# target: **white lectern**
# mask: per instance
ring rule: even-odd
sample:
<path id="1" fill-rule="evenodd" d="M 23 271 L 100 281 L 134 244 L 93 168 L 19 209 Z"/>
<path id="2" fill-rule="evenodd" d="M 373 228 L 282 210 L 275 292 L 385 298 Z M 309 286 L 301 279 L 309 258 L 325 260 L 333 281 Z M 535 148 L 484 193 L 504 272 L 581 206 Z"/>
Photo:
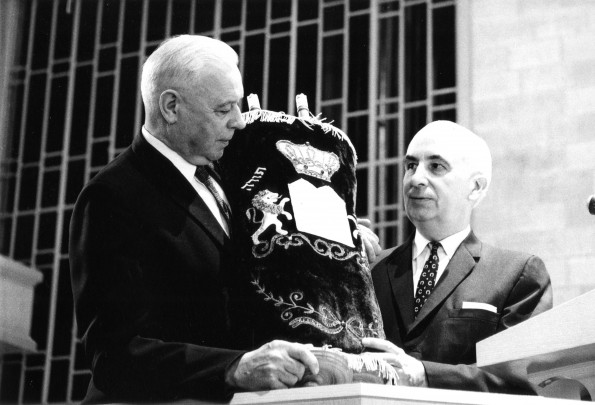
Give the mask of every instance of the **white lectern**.
<path id="1" fill-rule="evenodd" d="M 362 383 L 355 383 L 351 384 L 303 388 L 296 388 L 281 390 L 236 394 L 229 405 L 254 405 L 258 404 L 293 405 L 434 405 L 440 404 L 461 405 L 567 405 L 577 404 L 575 401 L 546 398 L 535 396 L 513 395 L 425 388 L 391 386 Z"/>
<path id="2" fill-rule="evenodd" d="M 485 339 L 477 344 L 477 366 L 507 378 L 521 379 L 532 383 L 540 395 L 577 399 L 595 399 L 595 289 L 509 329 Z"/>

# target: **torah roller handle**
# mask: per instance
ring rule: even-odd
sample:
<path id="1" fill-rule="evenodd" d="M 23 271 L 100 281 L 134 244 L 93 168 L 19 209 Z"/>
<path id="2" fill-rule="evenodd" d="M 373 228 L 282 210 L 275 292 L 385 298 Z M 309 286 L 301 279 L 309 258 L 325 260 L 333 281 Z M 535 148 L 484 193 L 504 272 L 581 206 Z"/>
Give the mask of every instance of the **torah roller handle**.
<path id="1" fill-rule="evenodd" d="M 297 94 L 296 97 L 296 106 L 298 117 L 303 118 L 309 118 L 310 114 L 307 97 L 303 94 Z M 256 110 L 260 110 L 261 108 L 258 96 L 255 94 L 251 94 L 247 96 L 247 99 L 249 111 Z"/>

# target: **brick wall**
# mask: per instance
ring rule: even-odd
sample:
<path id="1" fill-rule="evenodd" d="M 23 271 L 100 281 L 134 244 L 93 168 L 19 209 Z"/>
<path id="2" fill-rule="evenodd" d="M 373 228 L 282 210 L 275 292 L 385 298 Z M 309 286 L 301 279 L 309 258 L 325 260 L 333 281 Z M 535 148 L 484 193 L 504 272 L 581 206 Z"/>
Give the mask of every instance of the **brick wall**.
<path id="1" fill-rule="evenodd" d="M 500 246 L 534 253 L 543 258 L 551 274 L 554 288 L 554 305 L 559 304 L 595 288 L 595 216 L 589 215 L 586 206 L 587 197 L 595 193 L 595 0 L 469 0 L 461 2 L 461 11 L 469 17 L 462 22 L 465 54 L 460 56 L 468 68 L 468 77 L 464 78 L 468 115 L 466 124 L 487 141 L 493 153 L 494 177 L 489 195 L 475 212 L 474 228 L 482 239 Z"/>

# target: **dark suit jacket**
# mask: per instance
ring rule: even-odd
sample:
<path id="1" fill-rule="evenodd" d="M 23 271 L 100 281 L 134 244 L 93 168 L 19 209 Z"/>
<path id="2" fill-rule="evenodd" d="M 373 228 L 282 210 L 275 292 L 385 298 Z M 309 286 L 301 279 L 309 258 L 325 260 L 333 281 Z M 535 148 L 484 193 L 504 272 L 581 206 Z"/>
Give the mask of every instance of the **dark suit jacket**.
<path id="1" fill-rule="evenodd" d="M 244 352 L 225 349 L 232 346 L 227 308 L 227 289 L 234 268 L 232 244 L 198 194 L 174 166 L 139 135 L 130 147 L 108 165 L 87 184 L 77 201 L 71 221 L 70 242 L 71 273 L 78 329 L 83 339 L 86 355 L 93 374 L 87 395 L 87 401 L 115 402 L 122 401 L 159 401 L 179 398 L 228 399 L 224 381 L 225 369 Z"/>
<path id="2" fill-rule="evenodd" d="M 495 375 L 482 371 L 473 365 L 476 361 L 475 346 L 477 342 L 529 318 L 552 307 L 552 292 L 549 276 L 541 259 L 535 256 L 494 248 L 479 241 L 471 232 L 456 251 L 431 295 L 415 320 L 413 314 L 412 237 L 402 245 L 385 252 L 373 269 L 373 280 L 383 319 L 387 339 L 402 348 L 410 355 L 423 362 L 430 387 L 513 393 L 529 393 L 533 390 L 526 384 L 505 381 Z M 490 304 L 497 308 L 497 313 L 479 309 L 462 309 L 463 301 Z"/>

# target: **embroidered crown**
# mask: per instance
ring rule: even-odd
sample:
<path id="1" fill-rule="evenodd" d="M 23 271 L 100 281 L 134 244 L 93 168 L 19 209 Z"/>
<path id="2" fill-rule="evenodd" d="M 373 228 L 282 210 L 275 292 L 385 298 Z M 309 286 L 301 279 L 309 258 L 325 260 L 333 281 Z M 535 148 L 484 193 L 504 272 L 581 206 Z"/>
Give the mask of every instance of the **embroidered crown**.
<path id="1" fill-rule="evenodd" d="M 339 157 L 334 153 L 323 151 L 313 147 L 308 142 L 305 144 L 295 144 L 289 141 L 281 140 L 276 143 L 277 149 L 287 158 L 291 161 L 296 171 L 299 173 L 318 178 L 323 180 L 329 182 L 332 176 L 340 167 Z"/>

